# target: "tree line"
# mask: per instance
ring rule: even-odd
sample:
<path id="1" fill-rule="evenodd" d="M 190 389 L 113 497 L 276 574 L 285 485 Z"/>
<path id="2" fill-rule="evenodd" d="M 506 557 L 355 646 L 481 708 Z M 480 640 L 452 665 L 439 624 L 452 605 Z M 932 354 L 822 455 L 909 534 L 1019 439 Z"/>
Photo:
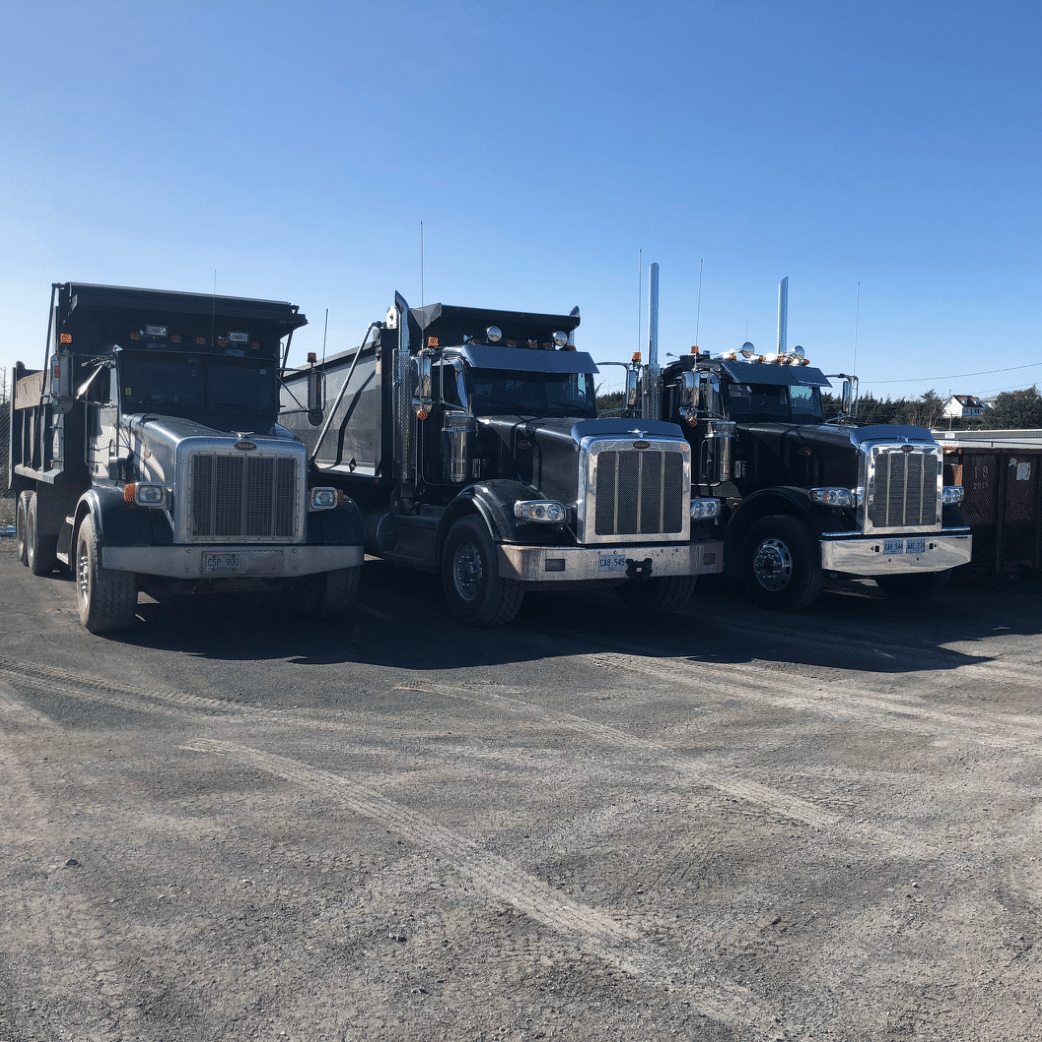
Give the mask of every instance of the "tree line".
<path id="1" fill-rule="evenodd" d="M 914 398 L 882 399 L 869 394 L 862 396 L 858 402 L 856 423 L 860 426 L 879 424 L 909 425 L 957 430 L 996 429 L 1042 429 L 1042 398 L 1036 386 L 999 394 L 993 405 L 985 409 L 981 417 L 973 418 L 949 418 L 942 415 L 945 401 L 932 389 Z M 616 412 L 622 408 L 623 391 L 616 391 L 608 394 L 598 394 L 596 400 L 598 414 Z M 827 392 L 822 394 L 825 418 L 830 419 L 839 414 L 839 397 Z"/>

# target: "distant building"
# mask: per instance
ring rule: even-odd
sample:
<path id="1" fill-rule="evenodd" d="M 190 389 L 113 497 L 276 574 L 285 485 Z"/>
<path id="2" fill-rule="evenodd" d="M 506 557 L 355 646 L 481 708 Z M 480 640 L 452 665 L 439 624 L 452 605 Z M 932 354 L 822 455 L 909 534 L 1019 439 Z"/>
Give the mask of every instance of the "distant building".
<path id="1" fill-rule="evenodd" d="M 944 404 L 942 415 L 947 418 L 958 418 L 962 419 L 977 418 L 982 416 L 985 406 L 984 402 L 978 397 L 971 395 L 950 395 Z"/>

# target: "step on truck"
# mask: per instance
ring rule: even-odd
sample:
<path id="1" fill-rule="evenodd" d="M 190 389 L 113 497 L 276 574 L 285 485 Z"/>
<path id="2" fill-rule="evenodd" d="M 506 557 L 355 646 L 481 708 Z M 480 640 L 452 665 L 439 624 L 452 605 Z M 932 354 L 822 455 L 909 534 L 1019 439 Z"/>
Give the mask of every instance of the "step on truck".
<path id="1" fill-rule="evenodd" d="M 785 350 L 786 301 L 780 297 L 778 350 L 762 355 L 748 342 L 739 350 L 714 356 L 695 348 L 660 370 L 654 357 L 644 366 L 635 354 L 627 378 L 624 415 L 672 420 L 681 426 L 693 452 L 693 495 L 719 497 L 723 505 L 725 572 L 740 577 L 751 600 L 762 607 L 788 611 L 804 609 L 816 599 L 824 578 L 870 578 L 890 597 L 926 598 L 944 586 L 954 568 L 971 561 L 971 535 L 958 507 L 963 497 L 962 486 L 945 484 L 944 452 L 929 430 L 914 426 L 876 425 L 856 426 L 857 378 L 836 374 L 843 382 L 840 416 L 825 422 L 821 390 L 832 385 L 829 377 L 811 365 L 802 347 Z"/>
<path id="2" fill-rule="evenodd" d="M 384 320 L 371 323 L 360 346 L 283 376 L 283 418 L 308 446 L 314 481 L 336 487 L 360 504 L 369 555 L 441 576 L 448 605 L 458 619 L 477 626 L 503 625 L 515 617 L 526 591 L 613 585 L 624 603 L 643 612 L 675 610 L 687 602 L 697 576 L 720 571 L 722 546 L 712 532 L 711 510 L 703 504 L 707 519 L 692 523 L 690 448 L 680 429 L 671 422 L 597 418 L 593 377 L 598 371 L 589 354 L 574 349 L 579 309 L 567 316 L 502 311 L 437 304 L 412 309 L 398 293 Z M 321 389 L 320 400 L 307 400 L 313 389 Z"/>
<path id="3" fill-rule="evenodd" d="M 305 445 L 277 421 L 282 343 L 307 321 L 295 305 L 280 302 L 68 282 L 52 286 L 45 364 L 39 371 L 17 363 L 10 415 L 10 482 L 18 497 L 16 522 L 20 559 L 38 576 L 64 565 L 73 573 L 81 623 L 93 633 L 121 629 L 134 623 L 139 590 L 156 598 L 204 592 L 280 592 L 298 609 L 318 617 L 344 614 L 353 603 L 364 553 L 360 514 L 335 488 L 310 484 Z"/>

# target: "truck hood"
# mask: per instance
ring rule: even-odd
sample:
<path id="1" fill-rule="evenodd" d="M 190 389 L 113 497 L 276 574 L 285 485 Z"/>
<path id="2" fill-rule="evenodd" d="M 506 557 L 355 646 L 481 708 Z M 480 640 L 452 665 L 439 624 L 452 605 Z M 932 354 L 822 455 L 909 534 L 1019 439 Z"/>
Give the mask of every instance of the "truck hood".
<path id="1" fill-rule="evenodd" d="M 863 444 L 874 442 L 935 443 L 931 433 L 924 428 L 898 425 L 876 425 L 859 428 L 831 424 L 809 425 L 757 422 L 738 425 L 736 458 L 748 461 L 758 487 L 765 484 L 798 486 L 803 488 L 830 486 L 855 487 L 858 481 L 858 451 Z"/>
<path id="2" fill-rule="evenodd" d="M 540 496 L 572 505 L 578 498 L 580 446 L 584 439 L 602 437 L 667 437 L 680 441 L 685 440 L 678 425 L 662 421 L 644 420 L 556 418 L 552 417 L 492 416 L 478 418 L 478 427 L 486 447 L 493 438 L 500 455 L 497 470 L 500 476 L 514 476 L 538 490 Z"/>

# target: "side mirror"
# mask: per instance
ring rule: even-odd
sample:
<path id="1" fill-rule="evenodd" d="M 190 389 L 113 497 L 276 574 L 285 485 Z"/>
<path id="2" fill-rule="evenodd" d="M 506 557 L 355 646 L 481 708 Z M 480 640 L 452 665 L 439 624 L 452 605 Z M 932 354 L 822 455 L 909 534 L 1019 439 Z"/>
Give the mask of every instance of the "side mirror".
<path id="1" fill-rule="evenodd" d="M 313 367 L 308 371 L 307 384 L 307 397 L 308 421 L 313 426 L 318 426 L 323 422 L 324 406 L 324 374 Z"/>
<path id="2" fill-rule="evenodd" d="M 425 419 L 429 414 L 433 405 L 432 386 L 432 353 L 425 348 L 414 360 L 416 380 L 415 389 L 412 400 L 413 405 L 419 419 Z"/>
<path id="3" fill-rule="evenodd" d="M 625 396 L 625 407 L 628 411 L 637 407 L 640 400 L 640 371 L 636 368 L 629 368 L 626 373 Z"/>
<path id="4" fill-rule="evenodd" d="M 50 396 L 52 409 L 61 414 L 69 413 L 74 403 L 72 378 L 73 374 L 73 359 L 71 354 L 61 353 L 52 357 L 50 365 Z"/>

